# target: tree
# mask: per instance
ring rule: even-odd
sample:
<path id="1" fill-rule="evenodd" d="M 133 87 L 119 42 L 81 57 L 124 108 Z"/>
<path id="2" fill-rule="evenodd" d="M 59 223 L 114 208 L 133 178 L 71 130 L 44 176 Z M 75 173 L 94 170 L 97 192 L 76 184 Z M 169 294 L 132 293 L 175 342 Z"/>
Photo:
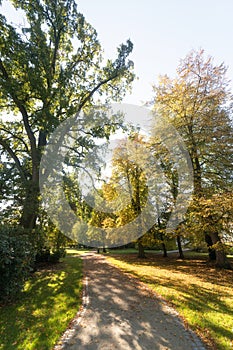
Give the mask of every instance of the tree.
<path id="1" fill-rule="evenodd" d="M 166 251 L 165 240 L 168 236 L 166 232 L 166 224 L 168 221 L 173 207 L 173 203 L 176 199 L 175 190 L 178 186 L 176 178 L 177 176 L 175 169 L 171 169 L 171 165 L 167 159 L 167 153 L 163 152 L 164 163 L 162 164 L 167 176 L 161 176 L 161 172 L 158 169 L 159 160 L 152 156 L 156 147 L 157 155 L 161 155 L 162 151 L 162 147 L 157 147 L 142 136 L 137 133 L 131 133 L 129 136 L 120 142 L 114 150 L 112 158 L 111 170 L 112 170 L 110 178 L 104 181 L 102 186 L 98 193 L 104 201 L 97 197 L 94 204 L 103 204 L 96 206 L 104 211 L 94 209 L 89 224 L 98 227 L 104 228 L 103 232 L 99 233 L 99 242 L 103 238 L 108 245 L 120 243 L 122 245 L 132 242 L 137 242 L 139 250 L 139 258 L 145 257 L 144 246 L 153 246 L 161 243 L 166 257 Z M 90 229 L 93 239 L 98 239 L 98 232 L 94 230 Z M 103 233 L 104 237 L 100 236 Z"/>
<path id="2" fill-rule="evenodd" d="M 202 197 L 192 203 L 192 210 L 189 216 L 189 228 L 195 235 L 205 237 L 207 232 L 211 240 L 210 244 L 206 238 L 206 242 L 209 243 L 209 248 L 210 254 L 215 254 L 216 262 L 217 267 L 223 267 L 230 268 L 230 264 L 226 258 L 226 254 L 228 247 L 225 243 L 228 243 L 229 237 L 233 236 L 232 235 L 232 231 L 233 201 L 233 194 L 229 192 L 229 193 L 220 194 L 222 193 L 215 194 L 209 199 Z M 216 236 L 216 231 L 218 233 Z"/>
<path id="3" fill-rule="evenodd" d="M 155 135 L 151 137 L 149 146 L 159 166 L 162 170 L 164 176 L 162 180 L 161 175 L 154 173 L 154 178 L 157 183 L 162 181 L 162 185 L 154 203 L 156 210 L 158 219 L 157 222 L 157 230 L 160 234 L 160 238 L 162 242 L 162 246 L 164 253 L 164 257 L 166 257 L 167 253 L 165 248 L 164 237 L 168 236 L 171 238 L 176 238 L 180 258 L 184 260 L 184 256 L 181 241 L 181 235 L 180 224 L 178 227 L 174 227 L 169 233 L 167 230 L 167 226 L 175 206 L 179 192 L 181 189 L 180 182 L 183 175 L 179 170 L 178 174 L 177 168 L 179 160 L 172 158 L 172 156 L 169 152 L 169 150 L 164 143 L 164 133 L 161 133 L 161 135 Z M 176 209 L 176 220 L 180 217 L 179 223 L 184 220 L 182 213 Z M 170 136 L 167 129 L 165 133 L 165 138 L 168 139 L 173 137 L 173 131 Z M 162 207 L 158 205 L 159 202 L 162 204 Z M 160 180 L 155 178 L 160 176 Z M 184 187 L 188 188 L 188 184 Z M 177 153 L 175 158 L 179 155 Z"/>
<path id="4" fill-rule="evenodd" d="M 189 153 L 193 167 L 194 183 L 194 197 L 197 201 L 201 198 L 210 199 L 216 193 L 227 193 L 232 190 L 232 147 L 233 139 L 231 115 L 232 111 L 232 97 L 229 91 L 229 83 L 226 78 L 226 68 L 224 64 L 214 65 L 213 58 L 209 57 L 205 59 L 204 50 L 197 51 L 199 52 L 192 51 L 181 62 L 177 70 L 177 78 L 171 79 L 167 76 L 160 77 L 159 84 L 154 87 L 155 97 L 154 102 L 154 112 L 155 116 L 168 120 L 178 131 L 183 138 Z M 222 261 L 226 260 L 224 251 L 220 250 L 217 255 L 217 259 L 216 263 L 220 266 Z M 209 237 L 213 243 L 220 240 L 220 231 L 216 230 Z M 209 235 L 208 231 L 205 235 Z"/>
<path id="5" fill-rule="evenodd" d="M 116 184 L 121 188 L 121 197 L 123 197 L 123 193 L 128 194 L 129 202 L 126 201 L 122 198 L 123 207 L 117 210 L 117 218 L 116 222 L 118 227 L 125 225 L 137 218 L 140 219 L 135 228 L 138 233 L 136 236 L 140 238 L 137 239 L 138 249 L 138 258 L 145 258 L 145 254 L 143 244 L 143 230 L 144 224 L 142 221 L 141 215 L 143 208 L 146 204 L 148 191 L 146 180 L 145 172 L 143 168 L 141 150 L 139 150 L 141 145 L 145 144 L 143 137 L 136 133 L 136 134 L 129 136 L 130 145 L 126 139 L 115 149 L 112 160 L 112 172 L 111 183 L 114 184 L 113 189 Z M 108 186 L 107 190 L 114 194 L 114 192 Z M 128 238 L 130 237 L 130 233 L 128 233 Z"/>
<path id="6" fill-rule="evenodd" d="M 75 0 L 58 0 L 54 1 L 44 0 L 12 0 L 11 2 L 16 8 L 24 11 L 27 23 L 19 29 L 8 23 L 4 16 L 0 15 L 0 26 L 2 34 L 0 40 L 1 57 L 0 62 L 0 105 L 2 117 L 9 112 L 15 114 L 15 119 L 8 121 L 3 117 L 0 124 L 0 144 L 2 153 L 10 159 L 7 169 L 12 168 L 19 180 L 18 191 L 22 193 L 23 200 L 20 223 L 23 227 L 30 230 L 35 227 L 39 208 L 39 170 L 42 153 L 50 135 L 61 122 L 83 110 L 87 112 L 95 102 L 95 95 L 103 96 L 107 102 L 109 98 L 116 100 L 121 98 L 134 78 L 132 71 L 133 63 L 127 60 L 133 46 L 129 40 L 118 48 L 118 55 L 115 61 L 108 60 L 103 66 L 102 50 L 95 30 L 78 11 Z M 109 127 L 103 129 L 97 128 L 88 130 L 93 137 L 103 137 L 111 133 L 111 120 L 104 120 Z M 85 133 L 79 145 L 81 149 L 88 149 L 88 142 L 85 143 Z"/>

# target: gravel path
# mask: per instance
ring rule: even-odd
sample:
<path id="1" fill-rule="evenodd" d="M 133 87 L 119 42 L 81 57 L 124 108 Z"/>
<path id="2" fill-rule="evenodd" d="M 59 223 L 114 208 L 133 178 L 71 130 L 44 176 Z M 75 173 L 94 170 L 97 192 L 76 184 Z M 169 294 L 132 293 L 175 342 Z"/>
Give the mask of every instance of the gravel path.
<path id="1" fill-rule="evenodd" d="M 204 346 L 196 334 L 185 328 L 185 327 L 177 312 L 153 294 L 154 293 L 136 279 L 127 275 L 108 263 L 106 259 L 101 255 L 91 253 L 83 256 L 85 280 L 86 284 L 83 301 L 83 307 L 71 324 L 70 328 L 66 331 L 61 340 L 60 344 L 55 347 L 55 350 L 137 350 L 205 350 Z"/>

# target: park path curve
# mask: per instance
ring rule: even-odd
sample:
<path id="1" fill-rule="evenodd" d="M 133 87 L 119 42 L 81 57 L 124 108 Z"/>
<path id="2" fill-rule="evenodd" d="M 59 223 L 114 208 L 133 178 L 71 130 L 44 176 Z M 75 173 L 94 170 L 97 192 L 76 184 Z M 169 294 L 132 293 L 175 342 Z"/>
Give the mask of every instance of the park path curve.
<path id="1" fill-rule="evenodd" d="M 54 350 L 164 350 L 204 350 L 206 349 L 197 335 L 185 327 L 181 319 L 173 308 L 169 307 L 165 302 L 157 297 L 154 293 L 135 278 L 130 276 L 108 263 L 105 257 L 94 253 L 90 253 L 82 256 L 84 265 L 85 287 L 83 303 L 81 310 L 71 324 L 69 328 L 64 334 L 60 342 Z"/>

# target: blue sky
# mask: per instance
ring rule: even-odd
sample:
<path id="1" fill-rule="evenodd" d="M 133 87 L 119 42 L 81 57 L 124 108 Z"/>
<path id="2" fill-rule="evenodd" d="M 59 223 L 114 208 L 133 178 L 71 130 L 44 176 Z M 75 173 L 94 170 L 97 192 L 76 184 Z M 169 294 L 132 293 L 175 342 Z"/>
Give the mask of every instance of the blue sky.
<path id="1" fill-rule="evenodd" d="M 156 82 L 159 74 L 167 74 L 173 77 L 180 58 L 184 57 L 191 49 L 203 48 L 210 55 L 214 57 L 216 63 L 224 62 L 229 67 L 227 76 L 233 80 L 233 50 L 232 46 L 233 38 L 233 0 L 146 0 L 142 1 L 134 0 L 119 0 L 115 1 L 103 0 L 78 0 L 79 11 L 83 13 L 88 21 L 94 26 L 98 33 L 107 57 L 115 58 L 116 46 L 130 38 L 134 44 L 134 50 L 131 58 L 135 64 L 135 71 L 139 79 L 134 85 L 132 95 L 127 95 L 124 102 L 139 104 L 148 100 L 152 97 L 152 90 L 151 85 Z M 10 11 L 5 5 L 2 12 L 6 13 Z"/>
<path id="2" fill-rule="evenodd" d="M 151 84 L 155 83 L 159 74 L 167 74 L 173 77 L 180 58 L 184 57 L 191 49 L 203 48 L 209 55 L 214 56 L 216 63 L 224 62 L 229 67 L 228 74 L 229 79 L 233 79 L 233 50 L 232 46 L 233 38 L 233 0 L 227 0 L 146 0 L 142 1 L 124 0 L 113 1 L 101 0 L 96 1 L 90 0 L 79 0 L 79 8 L 96 29 L 107 55 L 113 56 L 115 46 L 129 38 L 134 42 L 134 50 L 132 57 L 139 80 L 135 85 L 132 96 L 127 96 L 127 102 L 136 103 L 149 99 L 152 94 Z"/>

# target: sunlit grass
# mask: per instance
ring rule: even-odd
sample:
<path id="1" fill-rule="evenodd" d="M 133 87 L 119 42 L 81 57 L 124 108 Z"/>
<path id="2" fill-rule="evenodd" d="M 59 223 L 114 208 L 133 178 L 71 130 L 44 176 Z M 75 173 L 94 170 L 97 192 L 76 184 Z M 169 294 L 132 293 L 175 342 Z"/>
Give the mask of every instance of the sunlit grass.
<path id="1" fill-rule="evenodd" d="M 30 280 L 26 283 L 25 288 L 18 301 L 9 305 L 0 307 L 0 349 L 9 350 L 13 349 L 26 350 L 51 350 L 62 334 L 66 329 L 69 323 L 76 314 L 81 304 L 82 276 L 82 262 L 80 258 L 74 256 L 75 252 L 73 250 L 72 255 L 68 255 L 63 262 L 58 264 L 49 266 L 42 270 L 35 273 Z"/>
<path id="2" fill-rule="evenodd" d="M 213 267 L 207 266 L 204 258 L 200 255 L 195 258 L 192 254 L 188 254 L 188 259 L 184 261 L 176 259 L 175 257 L 163 258 L 154 255 L 148 255 L 148 259 L 138 260 L 135 254 L 125 255 L 119 254 L 117 257 L 114 253 L 114 256 L 108 258 L 110 262 L 127 272 L 131 273 L 151 287 L 155 292 L 163 297 L 174 306 L 189 325 L 207 341 L 211 349 L 225 350 L 232 349 L 233 341 L 233 290 L 232 286 L 233 276 L 233 271 L 217 270 Z"/>
<path id="3" fill-rule="evenodd" d="M 85 254 L 90 252 L 92 250 L 88 249 L 90 250 L 83 248 L 84 249 L 69 248 L 67 250 L 66 249 L 67 255 L 71 256 L 75 255 L 74 256 Z"/>
<path id="4" fill-rule="evenodd" d="M 125 248 L 127 249 L 123 248 L 122 249 L 116 248 L 118 249 L 108 249 L 106 254 L 127 254 L 125 253 L 129 254 L 133 254 L 138 253 L 138 249 L 134 248 Z M 145 252 L 147 253 L 158 254 L 162 252 L 158 250 L 153 250 L 145 249 Z"/>

